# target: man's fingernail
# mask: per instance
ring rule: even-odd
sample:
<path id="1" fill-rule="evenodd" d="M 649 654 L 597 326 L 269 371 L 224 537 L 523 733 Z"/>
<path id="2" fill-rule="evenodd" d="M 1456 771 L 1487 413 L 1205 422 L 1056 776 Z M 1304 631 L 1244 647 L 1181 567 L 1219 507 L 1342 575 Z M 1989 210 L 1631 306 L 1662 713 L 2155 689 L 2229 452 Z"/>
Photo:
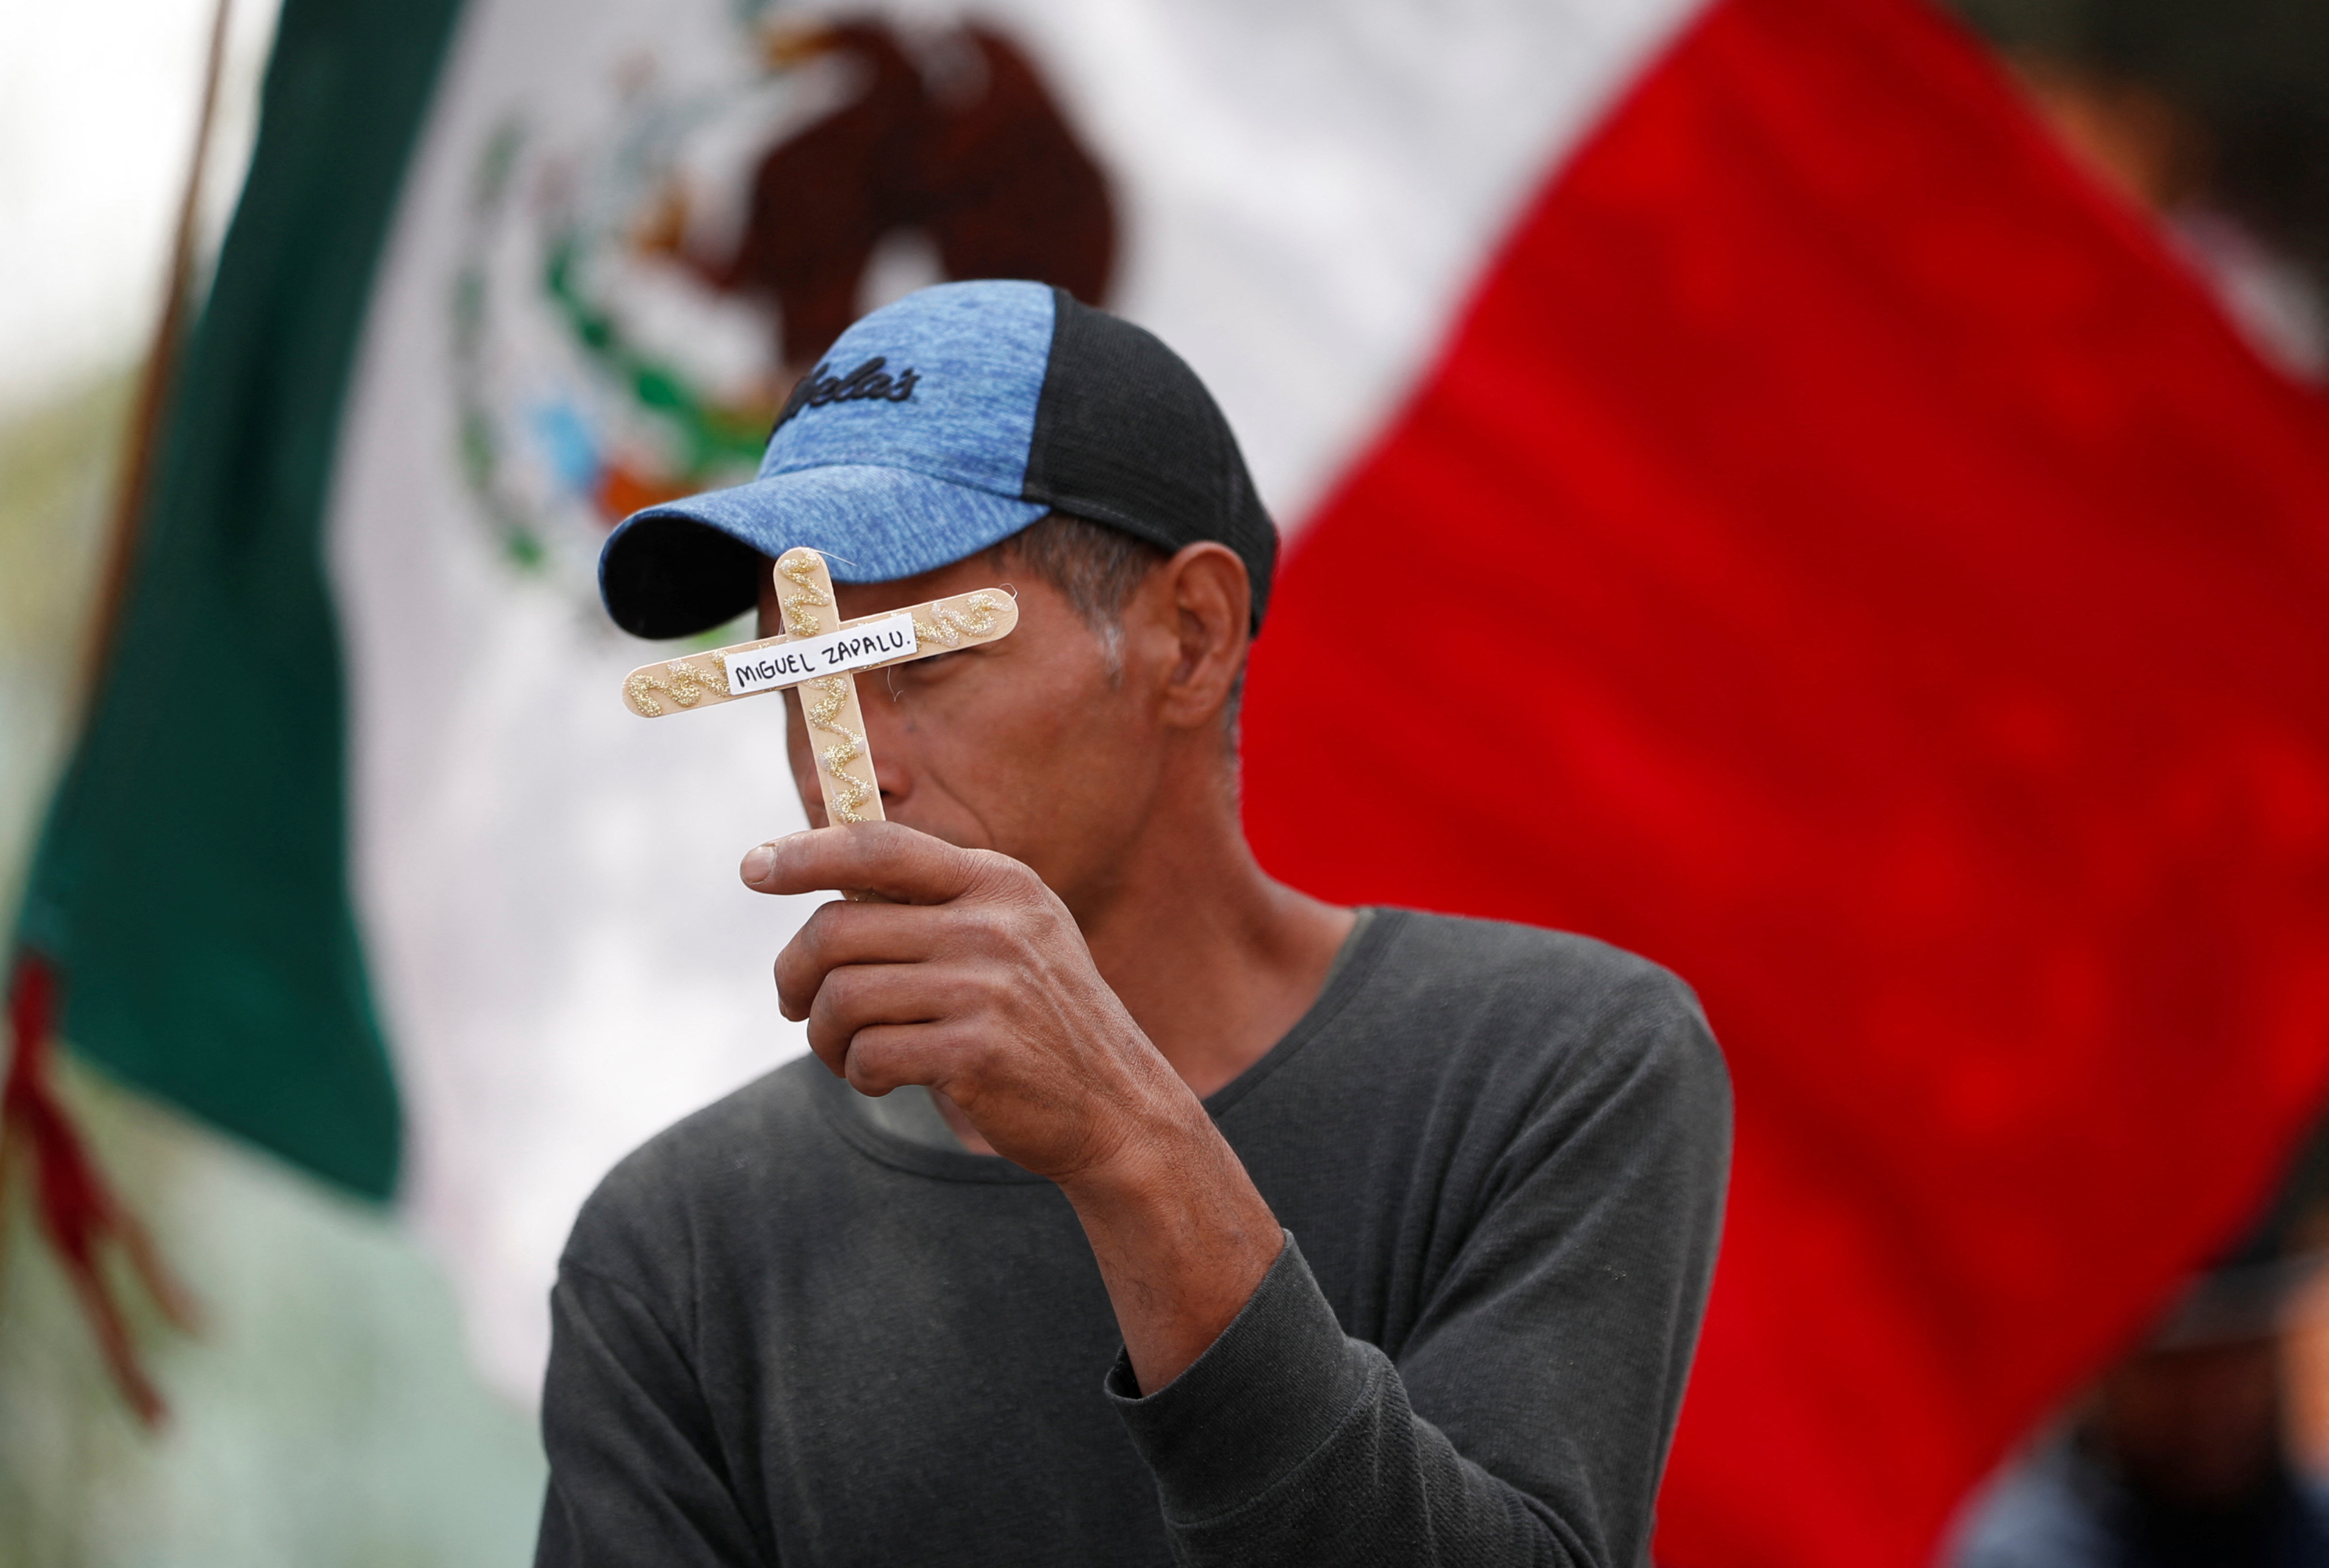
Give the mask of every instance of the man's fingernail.
<path id="1" fill-rule="evenodd" d="M 748 883 L 758 883 L 764 880 L 772 873 L 776 861 L 776 854 L 772 845 L 763 844 L 751 849 L 743 859 L 741 869 L 742 878 Z"/>

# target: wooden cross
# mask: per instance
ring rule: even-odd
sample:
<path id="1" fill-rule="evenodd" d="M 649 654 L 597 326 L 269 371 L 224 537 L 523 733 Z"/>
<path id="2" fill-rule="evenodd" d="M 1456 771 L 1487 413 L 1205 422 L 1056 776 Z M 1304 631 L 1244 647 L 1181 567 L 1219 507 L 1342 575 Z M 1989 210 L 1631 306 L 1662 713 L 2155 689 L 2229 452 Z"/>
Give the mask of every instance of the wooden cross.
<path id="1" fill-rule="evenodd" d="M 653 718 L 798 686 L 829 823 L 838 825 L 884 819 L 855 685 L 854 674 L 994 642 L 1015 629 L 1016 600 L 1006 588 L 985 589 L 844 622 L 840 619 L 825 561 L 816 550 L 797 547 L 779 557 L 773 567 L 784 634 L 639 668 L 626 677 L 622 695 L 634 714 Z"/>

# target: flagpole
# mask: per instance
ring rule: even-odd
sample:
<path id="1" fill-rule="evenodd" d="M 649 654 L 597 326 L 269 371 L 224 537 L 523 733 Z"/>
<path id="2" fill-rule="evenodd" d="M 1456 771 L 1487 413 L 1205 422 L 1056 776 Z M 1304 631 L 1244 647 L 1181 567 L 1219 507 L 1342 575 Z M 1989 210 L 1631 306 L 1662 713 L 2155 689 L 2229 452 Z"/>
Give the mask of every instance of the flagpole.
<path id="1" fill-rule="evenodd" d="M 94 690 L 110 648 L 140 540 L 164 411 L 184 337 L 199 235 L 205 171 L 211 148 L 233 0 L 215 0 L 191 161 L 182 190 L 169 259 L 162 312 L 142 366 L 137 396 L 125 437 L 112 512 L 106 564 L 98 587 L 82 663 L 81 698 L 84 709 Z"/>

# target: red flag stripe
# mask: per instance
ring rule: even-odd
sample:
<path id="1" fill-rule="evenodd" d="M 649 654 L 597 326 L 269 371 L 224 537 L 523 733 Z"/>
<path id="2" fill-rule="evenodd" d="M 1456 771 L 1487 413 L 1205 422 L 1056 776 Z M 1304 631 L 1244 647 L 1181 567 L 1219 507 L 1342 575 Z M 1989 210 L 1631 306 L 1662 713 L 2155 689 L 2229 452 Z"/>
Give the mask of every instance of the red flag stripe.
<path id="1" fill-rule="evenodd" d="M 1976 48 L 1911 0 L 1723 0 L 1685 36 L 1522 219 L 1419 393 L 1302 536 L 1257 650 L 1249 725 L 1248 822 L 1272 869 L 1326 896 L 1479 913 L 1587 930 L 1667 962 L 1701 989 L 1736 1075 L 1740 1127 L 1727 1249 L 1665 1499 L 1662 1557 L 1689 1566 L 1924 1563 L 1952 1507 L 2027 1424 L 2107 1354 L 2243 1216 L 2321 1092 L 2329 1049 L 2328 424 L 2317 401 L 2256 362 L 2140 222 L 2062 161 Z"/>
<path id="2" fill-rule="evenodd" d="M 56 973 L 45 958 L 29 952 L 18 955 L 7 1000 L 13 1046 L 0 1099 L 0 1190 L 17 1165 L 29 1166 L 42 1232 L 72 1286 L 118 1391 L 145 1426 L 157 1429 L 167 1420 L 167 1406 L 138 1357 L 128 1326 L 105 1272 L 101 1247 L 112 1241 L 171 1323 L 191 1330 L 195 1318 L 191 1298 L 164 1265 L 142 1224 L 115 1196 L 55 1090 L 52 1071 L 58 1008 Z"/>

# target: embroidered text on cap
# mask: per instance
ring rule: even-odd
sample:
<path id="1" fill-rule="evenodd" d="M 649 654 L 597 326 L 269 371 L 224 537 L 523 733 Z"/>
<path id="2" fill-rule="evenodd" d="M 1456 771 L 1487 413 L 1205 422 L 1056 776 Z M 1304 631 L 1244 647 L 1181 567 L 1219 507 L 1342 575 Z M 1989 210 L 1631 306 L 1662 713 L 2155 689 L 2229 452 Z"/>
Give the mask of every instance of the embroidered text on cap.
<path id="1" fill-rule="evenodd" d="M 842 401 L 864 400 L 909 401 L 919 379 L 919 372 L 910 366 L 893 380 L 885 371 L 886 356 L 876 356 L 862 363 L 845 376 L 837 378 L 829 375 L 830 361 L 821 362 L 794 387 L 775 424 L 779 428 L 806 408 L 817 408 Z"/>

